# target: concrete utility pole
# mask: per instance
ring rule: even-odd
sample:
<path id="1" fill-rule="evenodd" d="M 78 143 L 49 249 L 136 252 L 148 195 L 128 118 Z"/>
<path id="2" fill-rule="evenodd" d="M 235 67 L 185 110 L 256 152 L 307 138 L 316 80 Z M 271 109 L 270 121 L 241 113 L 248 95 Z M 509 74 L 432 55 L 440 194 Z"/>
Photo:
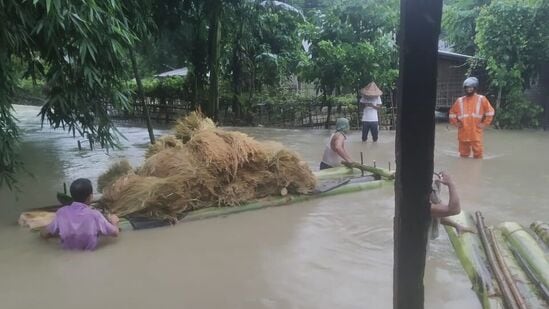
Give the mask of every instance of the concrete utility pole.
<path id="1" fill-rule="evenodd" d="M 400 74 L 398 87 L 397 104 L 398 108 L 396 134 L 396 156 L 397 170 L 395 188 L 394 258 L 393 309 L 417 309 L 424 308 L 424 289 L 423 280 L 430 213 L 429 197 L 433 173 L 435 122 L 434 115 L 436 100 L 438 39 L 440 31 L 442 8 L 442 0 L 401 0 L 401 10 L 399 39 L 400 53 Z"/>

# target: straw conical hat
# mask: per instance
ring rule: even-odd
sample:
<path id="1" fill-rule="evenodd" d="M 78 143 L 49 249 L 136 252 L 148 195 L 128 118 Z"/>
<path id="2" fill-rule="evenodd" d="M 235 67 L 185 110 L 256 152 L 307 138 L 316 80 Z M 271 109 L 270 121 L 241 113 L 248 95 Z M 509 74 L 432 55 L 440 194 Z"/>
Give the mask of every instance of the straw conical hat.
<path id="1" fill-rule="evenodd" d="M 383 93 L 378 87 L 375 83 L 376 82 L 371 82 L 363 88 L 360 90 L 361 94 L 367 96 L 381 96 Z"/>

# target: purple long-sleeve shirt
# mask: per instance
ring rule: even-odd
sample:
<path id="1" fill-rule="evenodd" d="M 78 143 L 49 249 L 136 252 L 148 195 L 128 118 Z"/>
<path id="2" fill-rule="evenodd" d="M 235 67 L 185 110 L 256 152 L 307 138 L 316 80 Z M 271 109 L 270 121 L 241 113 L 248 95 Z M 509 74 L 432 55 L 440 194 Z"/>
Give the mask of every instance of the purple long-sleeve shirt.
<path id="1" fill-rule="evenodd" d="M 85 204 L 74 201 L 71 205 L 63 207 L 56 211 L 56 216 L 53 222 L 47 226 L 47 231 L 53 235 L 59 235 L 63 249 L 82 250 L 94 250 L 98 243 L 98 238 L 100 235 L 113 236 L 117 234 L 117 228 L 109 222 L 106 219 L 99 211 L 92 208 Z"/>

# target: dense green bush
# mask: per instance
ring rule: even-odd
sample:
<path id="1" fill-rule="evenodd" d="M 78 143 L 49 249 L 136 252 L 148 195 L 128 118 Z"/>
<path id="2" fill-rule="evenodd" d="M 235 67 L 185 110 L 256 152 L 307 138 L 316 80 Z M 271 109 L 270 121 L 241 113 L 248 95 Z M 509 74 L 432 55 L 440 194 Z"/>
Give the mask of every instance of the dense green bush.
<path id="1" fill-rule="evenodd" d="M 548 2 L 540 1 L 517 1 L 495 0 L 488 5 L 483 7 L 477 20 L 475 41 L 478 46 L 478 54 L 486 63 L 486 68 L 491 80 L 490 84 L 491 92 L 497 94 L 502 103 L 497 112 L 496 119 L 498 126 L 502 128 L 535 128 L 540 126 L 541 107 L 526 100 L 523 96 L 524 91 L 536 77 L 543 63 L 549 62 L 549 29 L 546 22 L 549 17 L 549 7 Z"/>
<path id="2" fill-rule="evenodd" d="M 18 89 L 20 93 L 24 95 L 28 95 L 41 98 L 44 97 L 43 89 L 44 85 L 44 81 L 40 79 L 40 80 L 33 81 L 32 79 L 28 78 L 24 79 L 20 79 L 18 82 Z"/>
<path id="3" fill-rule="evenodd" d="M 496 118 L 496 123 L 497 127 L 507 129 L 539 128 L 542 123 L 543 108 L 540 106 L 528 100 L 522 95 L 514 94 L 507 98 L 502 107 L 497 111 Z"/>

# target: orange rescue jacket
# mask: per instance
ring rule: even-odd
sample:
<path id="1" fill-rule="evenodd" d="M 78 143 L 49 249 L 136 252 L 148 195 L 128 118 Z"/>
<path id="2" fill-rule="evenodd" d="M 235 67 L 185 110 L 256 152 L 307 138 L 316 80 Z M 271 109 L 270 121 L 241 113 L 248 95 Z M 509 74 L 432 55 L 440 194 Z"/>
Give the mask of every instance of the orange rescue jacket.
<path id="1" fill-rule="evenodd" d="M 463 142 L 482 141 L 482 128 L 479 127 L 480 123 L 487 127 L 492 122 L 495 112 L 487 98 L 481 95 L 476 94 L 472 96 L 465 96 L 458 98 L 449 111 L 449 119 L 451 124 L 458 126 L 458 140 Z"/>

